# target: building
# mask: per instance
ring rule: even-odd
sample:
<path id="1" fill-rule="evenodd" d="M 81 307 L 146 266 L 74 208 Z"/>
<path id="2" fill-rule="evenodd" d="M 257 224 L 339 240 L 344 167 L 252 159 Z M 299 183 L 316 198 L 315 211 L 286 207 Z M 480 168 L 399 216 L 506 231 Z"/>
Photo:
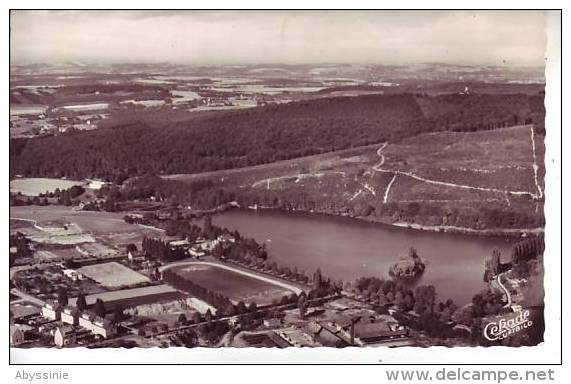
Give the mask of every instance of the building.
<path id="1" fill-rule="evenodd" d="M 104 338 L 108 338 L 116 335 L 116 327 L 109 319 L 96 318 L 93 324 L 92 332 L 99 335 L 103 336 Z"/>
<path id="2" fill-rule="evenodd" d="M 206 240 L 203 242 L 198 244 L 199 248 L 203 251 L 210 252 L 221 242 L 217 239 L 213 240 Z"/>
<path id="3" fill-rule="evenodd" d="M 62 347 L 70 345 L 75 343 L 76 339 L 75 338 L 75 333 L 72 327 L 68 326 L 60 326 L 55 329 L 54 335 L 54 344 L 58 347 Z"/>
<path id="4" fill-rule="evenodd" d="M 310 335 L 300 330 L 296 329 L 287 329 L 275 331 L 276 334 L 287 342 L 292 346 L 297 347 L 318 347 L 319 345 Z"/>
<path id="5" fill-rule="evenodd" d="M 11 323 L 10 328 L 10 345 L 12 346 L 16 346 L 21 344 L 25 342 L 25 335 L 24 330 L 22 330 L 20 326 Z"/>
<path id="6" fill-rule="evenodd" d="M 169 245 L 171 248 L 172 249 L 181 249 L 179 248 L 185 249 L 189 247 L 189 242 L 187 239 L 171 241 L 170 240 Z"/>
<path id="7" fill-rule="evenodd" d="M 309 332 L 313 339 L 322 345 L 328 347 L 334 347 L 338 348 L 345 347 L 350 345 L 348 336 L 339 328 L 331 323 L 324 323 L 312 321 L 307 326 Z"/>
<path id="8" fill-rule="evenodd" d="M 97 335 L 99 335 L 105 338 L 111 337 L 116 334 L 116 327 L 109 320 L 101 318 L 90 312 L 83 312 L 79 317 L 78 323 L 80 327 L 84 328 Z"/>
<path id="9" fill-rule="evenodd" d="M 231 235 L 226 233 L 221 235 L 216 239 L 220 242 L 226 242 L 235 243 L 235 238 Z"/>
<path id="10" fill-rule="evenodd" d="M 78 319 L 78 325 L 83 328 L 90 329 L 91 325 L 94 320 L 96 316 L 94 313 L 89 312 L 85 312 L 81 313 Z"/>
<path id="11" fill-rule="evenodd" d="M 88 179 L 89 185 L 88 183 L 87 188 L 97 190 L 101 189 L 103 186 L 111 184 L 109 182 L 101 181 L 103 180 L 93 179 Z M 87 124 L 90 124 L 90 122 L 88 119 Z"/>
<path id="12" fill-rule="evenodd" d="M 262 333 L 244 333 L 241 337 L 248 347 L 269 347 L 286 348 L 291 345 L 273 332 L 264 332 Z"/>
<path id="13" fill-rule="evenodd" d="M 61 307 L 59 304 L 55 303 L 46 303 L 42 308 L 41 312 L 42 316 L 48 319 L 56 321 L 61 319 Z"/>
<path id="14" fill-rule="evenodd" d="M 282 325 L 282 320 L 278 318 L 271 318 L 267 319 L 264 319 L 263 321 L 263 325 L 267 327 L 273 327 L 271 328 L 283 326 Z"/>
<path id="15" fill-rule="evenodd" d="M 202 251 L 200 247 L 194 246 L 188 250 L 188 252 L 189 254 L 194 257 L 199 258 L 204 256 L 207 254 L 203 251 Z"/>
<path id="16" fill-rule="evenodd" d="M 395 319 L 391 316 L 384 315 L 382 319 L 368 315 L 363 312 L 363 316 L 353 318 L 350 324 L 342 327 L 347 330 L 350 338 L 349 344 L 359 346 L 372 346 L 376 345 L 391 346 L 400 346 L 413 345 L 409 337 L 409 333 L 407 328 L 398 324 Z"/>
<path id="17" fill-rule="evenodd" d="M 79 272 L 75 271 L 77 270 L 69 269 L 64 269 L 63 272 L 64 276 L 68 277 L 69 278 L 74 281 L 83 280 L 85 279 L 85 276 Z"/>
<path id="18" fill-rule="evenodd" d="M 79 311 L 75 308 L 65 307 L 61 312 L 61 321 L 64 323 L 72 325 L 78 325 L 79 321 Z"/>
<path id="19" fill-rule="evenodd" d="M 142 251 L 129 251 L 128 254 L 128 260 L 134 262 L 141 262 L 145 261 L 145 253 Z"/>

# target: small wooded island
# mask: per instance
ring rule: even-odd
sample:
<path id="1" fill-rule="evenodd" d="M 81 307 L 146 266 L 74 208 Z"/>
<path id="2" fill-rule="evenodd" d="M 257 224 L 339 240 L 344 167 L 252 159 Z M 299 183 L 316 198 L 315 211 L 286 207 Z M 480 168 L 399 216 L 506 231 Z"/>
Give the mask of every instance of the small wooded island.
<path id="1" fill-rule="evenodd" d="M 408 256 L 402 256 L 399 261 L 392 265 L 389 270 L 389 274 L 392 278 L 399 279 L 408 280 L 417 278 L 421 276 L 425 270 L 426 266 L 419 256 L 415 248 L 411 247 L 409 250 Z"/>

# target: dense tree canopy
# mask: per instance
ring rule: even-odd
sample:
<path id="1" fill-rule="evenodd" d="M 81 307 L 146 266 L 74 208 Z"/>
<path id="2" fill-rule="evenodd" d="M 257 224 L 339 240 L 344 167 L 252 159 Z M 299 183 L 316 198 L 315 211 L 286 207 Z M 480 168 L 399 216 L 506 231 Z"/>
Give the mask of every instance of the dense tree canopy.
<path id="1" fill-rule="evenodd" d="M 171 120 L 168 113 L 164 111 L 164 120 L 144 116 L 113 117 L 106 124 L 108 128 L 57 136 L 28 139 L 11 139 L 10 152 L 11 175 L 70 177 L 74 178 L 99 177 L 114 181 L 124 180 L 127 175 L 192 173 L 250 166 L 390 140 L 437 130 L 473 131 L 529 122 L 538 122 L 543 120 L 542 95 L 446 95 L 433 97 L 407 94 L 328 98 L 205 115 L 187 120 Z"/>

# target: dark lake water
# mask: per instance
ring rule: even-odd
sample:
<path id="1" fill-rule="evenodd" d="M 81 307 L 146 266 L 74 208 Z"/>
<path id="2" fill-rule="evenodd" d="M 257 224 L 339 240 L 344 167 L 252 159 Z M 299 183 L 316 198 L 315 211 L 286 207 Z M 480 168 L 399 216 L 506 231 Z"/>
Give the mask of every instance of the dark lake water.
<path id="1" fill-rule="evenodd" d="M 231 210 L 213 217 L 213 223 L 219 226 L 238 231 L 244 236 L 251 237 L 266 245 L 271 259 L 283 265 L 294 266 L 311 273 L 320 267 L 324 275 L 349 282 L 361 276 L 375 276 L 387 279 L 389 267 L 398 260 L 399 256 L 407 254 L 410 246 L 415 247 L 428 267 L 418 284 L 431 284 L 436 287 L 439 301 L 451 298 L 460 305 L 471 301 L 472 296 L 484 287 L 483 276 L 485 259 L 495 247 L 501 251 L 503 261 L 509 260 L 511 240 L 494 237 L 486 237 L 421 231 L 369 223 L 347 218 L 267 210 L 261 211 Z"/>

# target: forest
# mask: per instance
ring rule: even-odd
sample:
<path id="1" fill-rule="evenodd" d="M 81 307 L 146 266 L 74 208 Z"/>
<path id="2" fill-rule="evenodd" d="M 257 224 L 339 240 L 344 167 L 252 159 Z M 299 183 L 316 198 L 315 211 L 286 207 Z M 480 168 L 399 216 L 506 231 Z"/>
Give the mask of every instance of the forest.
<path id="1" fill-rule="evenodd" d="M 166 110 L 151 118 L 145 113 L 134 113 L 124 116 L 111 116 L 106 127 L 91 131 L 36 138 L 15 138 L 10 140 L 10 175 L 80 178 L 102 178 L 109 181 L 120 182 L 131 176 L 205 172 L 250 166 L 398 139 L 423 133 L 442 130 L 471 131 L 490 129 L 527 122 L 542 126 L 544 115 L 543 94 L 487 95 L 483 94 L 467 95 L 454 94 L 437 96 L 418 94 L 396 94 L 325 98 L 249 109 L 200 115 L 187 119 L 171 118 Z"/>

